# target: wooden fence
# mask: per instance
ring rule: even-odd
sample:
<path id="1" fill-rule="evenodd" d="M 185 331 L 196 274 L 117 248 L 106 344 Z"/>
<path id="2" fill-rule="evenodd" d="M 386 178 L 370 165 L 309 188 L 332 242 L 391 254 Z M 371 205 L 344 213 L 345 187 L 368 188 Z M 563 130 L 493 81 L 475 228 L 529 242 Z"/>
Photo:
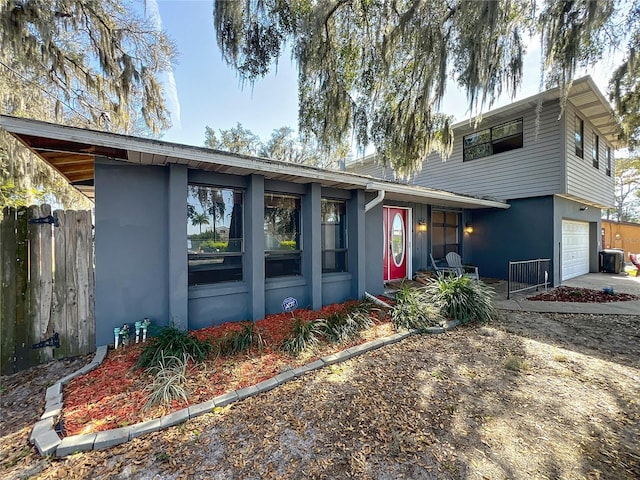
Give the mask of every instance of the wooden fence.
<path id="1" fill-rule="evenodd" d="M 49 205 L 15 208 L 5 208 L 0 223 L 0 370 L 2 374 L 12 373 L 52 359 L 86 354 L 95 350 L 93 239 L 91 211 L 68 211 L 56 210 L 53 214 Z M 56 338 L 59 342 L 59 347 L 53 346 Z M 43 342 L 49 345 L 37 347 Z"/>

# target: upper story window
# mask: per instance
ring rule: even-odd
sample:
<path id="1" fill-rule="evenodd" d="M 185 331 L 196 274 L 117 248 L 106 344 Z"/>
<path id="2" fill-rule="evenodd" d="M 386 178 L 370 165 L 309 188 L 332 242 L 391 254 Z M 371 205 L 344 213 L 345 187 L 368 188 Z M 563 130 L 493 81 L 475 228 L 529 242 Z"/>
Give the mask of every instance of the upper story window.
<path id="1" fill-rule="evenodd" d="M 611 176 L 612 155 L 612 152 L 610 147 L 607 147 L 606 171 L 606 175 L 609 176 Z"/>
<path id="2" fill-rule="evenodd" d="M 584 121 L 576 115 L 575 120 L 575 155 L 581 158 L 584 158 Z"/>
<path id="3" fill-rule="evenodd" d="M 346 202 L 322 198 L 321 203 L 321 237 L 322 259 L 322 273 L 344 272 L 348 271 L 346 214 Z"/>
<path id="4" fill-rule="evenodd" d="M 593 167 L 598 168 L 599 168 L 599 137 L 595 132 L 592 132 L 592 161 Z"/>
<path id="5" fill-rule="evenodd" d="M 463 137 L 463 161 L 467 161 L 492 155 L 512 150 L 523 147 L 523 119 L 521 118 L 494 127 L 478 131 Z"/>
<path id="6" fill-rule="evenodd" d="M 243 223 L 243 190 L 191 184 L 188 186 L 187 207 L 188 285 L 210 284 L 222 282 L 243 280 L 243 260 L 244 246 Z"/>
<path id="7" fill-rule="evenodd" d="M 441 258 L 445 257 L 447 253 L 452 252 L 460 253 L 459 242 L 459 236 L 460 214 L 453 211 L 449 211 L 433 210 L 432 215 L 432 253 L 435 258 Z"/>
<path id="8" fill-rule="evenodd" d="M 301 275 L 301 256 L 302 252 L 301 233 L 301 198 L 296 196 L 266 193 L 264 201 L 264 225 L 265 247 L 265 274 L 266 278 L 295 275 Z"/>

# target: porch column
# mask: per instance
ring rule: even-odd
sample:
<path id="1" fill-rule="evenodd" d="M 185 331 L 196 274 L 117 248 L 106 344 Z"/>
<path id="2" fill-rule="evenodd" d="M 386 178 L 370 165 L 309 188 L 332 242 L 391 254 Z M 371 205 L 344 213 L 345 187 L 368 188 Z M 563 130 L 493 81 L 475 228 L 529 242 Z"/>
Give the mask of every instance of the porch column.
<path id="1" fill-rule="evenodd" d="M 322 266 L 321 251 L 322 247 L 321 242 L 321 185 L 316 183 L 312 183 L 308 185 L 307 193 L 303 198 L 302 214 L 303 218 L 303 257 L 302 261 L 304 270 L 303 275 L 307 279 L 312 309 L 315 310 L 322 308 Z"/>
<path id="2" fill-rule="evenodd" d="M 249 289 L 250 303 L 249 310 L 252 320 L 258 320 L 264 318 L 265 314 L 265 271 L 264 254 L 265 250 L 264 231 L 264 176 L 252 174 L 249 178 L 246 202 L 245 227 L 245 276 Z"/>
<path id="3" fill-rule="evenodd" d="M 347 232 L 349 272 L 352 272 L 352 294 L 354 298 L 363 298 L 366 288 L 366 273 L 365 214 L 364 208 L 365 204 L 365 198 L 364 191 L 360 190 L 353 190 L 350 203 L 348 201 L 347 222 Z"/>
<path id="4" fill-rule="evenodd" d="M 168 201 L 168 282 L 169 320 L 174 322 L 176 327 L 184 330 L 188 329 L 188 264 L 186 246 L 187 248 L 187 210 L 186 206 L 187 198 L 187 165 L 171 164 L 169 168 Z"/>

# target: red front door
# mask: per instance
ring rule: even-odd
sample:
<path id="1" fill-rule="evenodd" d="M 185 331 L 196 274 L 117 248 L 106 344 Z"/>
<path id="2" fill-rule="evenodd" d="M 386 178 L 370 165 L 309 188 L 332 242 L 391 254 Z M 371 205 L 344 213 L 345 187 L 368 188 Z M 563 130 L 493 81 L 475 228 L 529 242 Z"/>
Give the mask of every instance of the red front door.
<path id="1" fill-rule="evenodd" d="M 383 273 L 385 281 L 391 280 L 404 279 L 407 275 L 407 209 L 388 207 L 383 207 L 383 231 L 384 229 Z"/>

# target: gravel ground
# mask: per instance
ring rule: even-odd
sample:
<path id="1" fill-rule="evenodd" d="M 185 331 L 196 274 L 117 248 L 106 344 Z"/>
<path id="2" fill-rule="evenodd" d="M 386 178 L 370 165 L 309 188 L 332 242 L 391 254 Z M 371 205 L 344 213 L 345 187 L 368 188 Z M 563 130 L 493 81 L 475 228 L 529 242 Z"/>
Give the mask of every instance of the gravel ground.
<path id="1" fill-rule="evenodd" d="M 492 324 L 465 327 L 444 335 L 415 337 L 308 375 L 268 392 L 167 430 L 146 436 L 109 450 L 77 454 L 62 460 L 40 459 L 27 441 L 32 422 L 41 414 L 45 387 L 81 364 L 55 363 L 2 379 L 2 404 L 0 474 L 1 478 L 157 479 L 360 478 L 383 479 L 412 478 L 431 479 L 640 478 L 640 316 L 561 315 L 504 311 Z"/>

